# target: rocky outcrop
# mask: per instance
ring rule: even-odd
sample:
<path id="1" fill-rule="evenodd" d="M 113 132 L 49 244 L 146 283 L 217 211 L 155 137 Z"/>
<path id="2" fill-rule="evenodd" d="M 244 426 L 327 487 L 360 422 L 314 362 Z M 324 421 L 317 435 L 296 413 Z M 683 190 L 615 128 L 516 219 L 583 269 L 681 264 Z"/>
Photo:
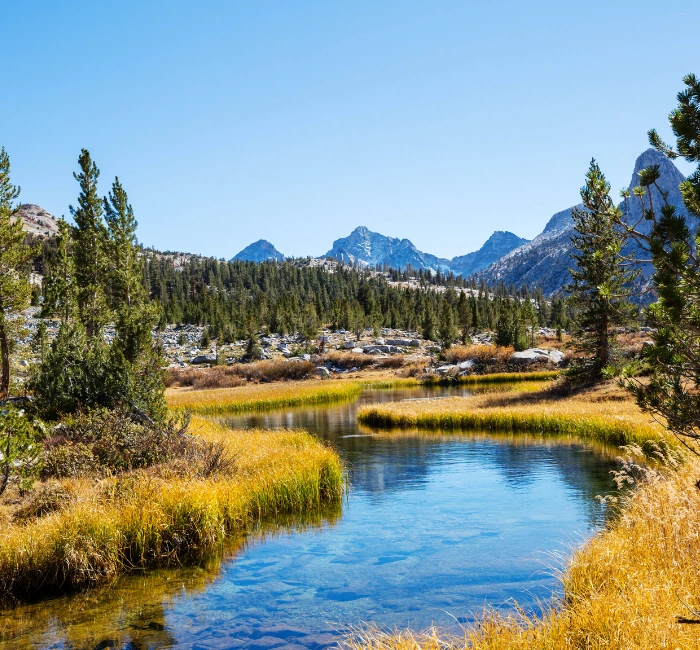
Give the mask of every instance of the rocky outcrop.
<path id="1" fill-rule="evenodd" d="M 285 261 L 285 256 L 277 250 L 271 243 L 262 239 L 249 245 L 233 257 L 231 261 L 237 261 L 235 260 L 256 262 L 273 261 Z"/>
<path id="2" fill-rule="evenodd" d="M 35 204 L 22 204 L 19 213 L 25 231 L 37 236 L 44 237 L 52 237 L 58 232 L 58 219 L 39 206 Z"/>

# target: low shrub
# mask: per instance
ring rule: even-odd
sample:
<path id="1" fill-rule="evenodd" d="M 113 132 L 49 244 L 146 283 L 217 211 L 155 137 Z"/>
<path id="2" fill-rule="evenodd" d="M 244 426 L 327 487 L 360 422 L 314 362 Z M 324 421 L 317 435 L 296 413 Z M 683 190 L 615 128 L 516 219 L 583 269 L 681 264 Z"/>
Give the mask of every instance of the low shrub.
<path id="1" fill-rule="evenodd" d="M 166 387 L 192 387 L 196 389 L 221 388 L 229 388 L 243 385 L 248 382 L 259 383 L 308 379 L 315 375 L 315 364 L 310 361 L 297 360 L 293 361 L 279 360 L 265 360 L 251 363 L 236 363 L 230 366 L 219 366 L 208 368 L 179 370 L 171 369 L 166 378 Z"/>
<path id="2" fill-rule="evenodd" d="M 509 346 L 506 347 L 481 344 L 482 345 L 457 345 L 450 348 L 444 352 L 444 359 L 450 363 L 459 363 L 468 360 L 473 360 L 477 362 L 486 364 L 491 363 L 500 364 L 507 363 L 514 352 L 514 348 Z"/>
<path id="3" fill-rule="evenodd" d="M 347 370 L 354 368 L 363 369 L 368 367 L 374 364 L 376 360 L 370 354 L 336 351 L 332 351 L 327 353 L 323 356 L 323 360 L 332 363 L 335 367 Z"/>
<path id="4" fill-rule="evenodd" d="M 113 410 L 96 409 L 71 416 L 55 427 L 52 435 L 44 441 L 42 478 L 78 477 L 92 475 L 101 475 L 138 469 L 178 458 L 186 457 L 195 439 L 187 434 L 188 418 L 170 420 L 163 426 L 137 420 L 128 409 L 120 407 Z"/>

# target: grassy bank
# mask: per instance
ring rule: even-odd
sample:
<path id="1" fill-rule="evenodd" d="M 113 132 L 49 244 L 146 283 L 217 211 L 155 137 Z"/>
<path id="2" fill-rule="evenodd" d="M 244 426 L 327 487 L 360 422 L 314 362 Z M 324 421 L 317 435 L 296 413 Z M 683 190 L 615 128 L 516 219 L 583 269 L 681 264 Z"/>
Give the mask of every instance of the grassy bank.
<path id="1" fill-rule="evenodd" d="M 664 473 L 647 472 L 644 481 L 632 496 L 623 501 L 620 515 L 611 528 L 599 534 L 571 557 L 563 577 L 565 600 L 540 618 L 506 617 L 488 611 L 476 625 L 466 627 L 458 637 L 448 637 L 435 630 L 418 633 L 409 631 L 386 633 L 376 629 L 363 630 L 347 641 L 349 647 L 371 650 L 407 649 L 536 650 L 573 648 L 591 650 L 692 650 L 700 645 L 699 625 L 679 624 L 676 617 L 698 619 L 690 610 L 700 610 L 700 574 L 697 570 L 697 558 L 700 553 L 700 493 L 695 484 L 700 474 L 700 462 L 692 458 L 678 470 Z"/>
<path id="2" fill-rule="evenodd" d="M 320 380 L 256 384 L 232 387 L 195 390 L 189 389 L 170 389 L 165 393 L 169 408 L 176 410 L 189 410 L 201 415 L 220 415 L 228 413 L 331 403 L 356 399 L 364 389 L 384 389 L 413 387 L 421 385 L 460 384 L 481 385 L 550 380 L 557 376 L 557 372 L 545 371 L 526 373 L 502 373 L 462 377 L 455 379 L 434 377 L 424 381 L 413 377 L 400 378 L 390 374 L 374 373 L 349 377 L 344 379 Z"/>
<path id="3" fill-rule="evenodd" d="M 307 511 L 341 499 L 344 479 L 339 456 L 302 431 L 233 431 L 204 420 L 194 420 L 191 431 L 209 440 L 222 442 L 231 462 L 225 473 L 203 478 L 189 478 L 186 472 L 157 467 L 98 481 L 91 479 L 64 479 L 60 486 L 71 496 L 64 509 L 27 521 L 15 520 L 7 507 L 0 515 L 4 519 L 0 539 L 0 594 L 23 596 L 73 590 L 104 581 L 130 569 L 177 561 L 184 556 L 206 552 L 220 544 L 228 533 L 245 529 L 253 522 L 273 514 Z"/>
<path id="4" fill-rule="evenodd" d="M 434 376 L 422 382 L 428 385 L 450 385 L 454 384 L 467 385 L 481 385 L 505 383 L 516 383 L 532 381 L 546 381 L 555 379 L 559 375 L 559 371 L 536 371 L 532 372 L 494 373 L 479 375 L 449 376 L 445 377 L 439 376 Z"/>
<path id="5" fill-rule="evenodd" d="M 387 428 L 449 429 L 512 432 L 533 432 L 575 436 L 592 439 L 615 446 L 635 444 L 651 452 L 650 441 L 662 445 L 673 444 L 660 425 L 651 421 L 648 415 L 641 413 L 635 404 L 613 389 L 607 388 L 564 398 L 549 391 L 490 394 L 434 400 L 408 401 L 374 405 L 361 408 L 358 414 L 359 422 L 369 426 Z"/>
<path id="6" fill-rule="evenodd" d="M 171 409 L 187 409 L 199 414 L 213 415 L 252 410 L 310 405 L 338 402 L 357 398 L 364 387 L 359 382 L 330 380 L 324 381 L 310 380 L 306 381 L 271 384 L 257 384 L 246 386 L 205 390 L 195 390 L 167 391 L 166 398 L 168 405 Z"/>

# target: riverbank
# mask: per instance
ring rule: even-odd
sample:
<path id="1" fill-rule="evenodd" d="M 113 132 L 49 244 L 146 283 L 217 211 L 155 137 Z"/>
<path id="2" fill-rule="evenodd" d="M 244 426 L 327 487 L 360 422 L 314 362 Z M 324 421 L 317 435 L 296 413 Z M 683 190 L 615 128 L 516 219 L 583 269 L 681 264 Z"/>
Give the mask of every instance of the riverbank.
<path id="1" fill-rule="evenodd" d="M 346 647 L 365 650 L 416 649 L 522 650 L 571 648 L 617 650 L 696 649 L 700 643 L 698 625 L 678 623 L 678 617 L 694 620 L 700 618 L 693 612 L 700 609 L 700 574 L 697 570 L 697 559 L 700 548 L 700 495 L 696 485 L 700 470 L 700 462 L 689 458 L 680 469 L 646 472 L 636 491 L 620 503 L 620 515 L 613 524 L 572 555 L 563 574 L 564 601 L 554 603 L 542 617 L 503 616 L 488 610 L 474 625 L 466 626 L 460 637 L 449 637 L 434 629 L 419 633 L 408 630 L 389 633 L 373 628 L 359 631 L 347 640 Z"/>
<path id="2" fill-rule="evenodd" d="M 247 411 L 325 404 L 356 399 L 364 389 L 378 389 L 403 388 L 421 385 L 455 385 L 460 384 L 477 385 L 481 384 L 520 383 L 531 381 L 548 381 L 557 377 L 557 372 L 551 371 L 524 373 L 501 373 L 468 376 L 456 378 L 432 377 L 425 381 L 412 377 L 398 377 L 390 371 L 358 372 L 341 379 L 321 380 L 317 379 L 289 382 L 281 382 L 254 384 L 224 388 L 197 389 L 185 388 L 170 388 L 166 390 L 166 402 L 172 410 L 189 410 L 200 415 L 219 415 Z"/>
<path id="3" fill-rule="evenodd" d="M 700 492 L 697 487 L 700 460 L 687 454 L 680 465 L 672 460 L 656 469 L 629 466 L 624 486 L 636 489 L 610 505 L 620 511 L 612 523 L 570 557 L 562 574 L 563 601 L 555 600 L 542 617 L 504 616 L 487 609 L 474 625 L 465 626 L 462 635 L 449 637 L 434 628 L 420 633 L 409 630 L 388 633 L 376 628 L 359 630 L 347 640 L 347 647 L 382 650 L 408 648 L 490 650 L 549 648 L 631 649 L 698 648 L 700 632 L 697 625 L 678 623 L 678 618 L 699 619 L 695 612 L 700 609 L 700 576 L 696 569 L 700 543 Z M 496 428 L 514 431 L 555 431 L 628 444 L 643 444 L 645 440 L 670 444 L 669 434 L 639 411 L 628 395 L 611 385 L 567 397 L 502 394 L 443 400 L 380 405 L 362 411 L 362 420 L 392 425 L 455 428 Z"/>
<path id="4" fill-rule="evenodd" d="M 219 546 L 228 534 L 244 530 L 253 523 L 271 515 L 311 511 L 329 503 L 339 502 L 344 488 L 343 468 L 337 454 L 304 431 L 233 430 L 196 417 L 191 424 L 191 433 L 222 446 L 223 454 L 212 466 L 211 475 L 194 477 L 174 466 L 157 466 L 104 479 L 67 479 L 51 483 L 64 496 L 63 505 L 54 512 L 19 518 L 17 508 L 11 504 L 4 504 L 0 513 L 4 525 L 0 535 L 0 595 L 22 598 L 31 593 L 33 597 L 72 591 L 103 582 L 132 569 L 180 562 L 186 557 L 197 557 Z"/>
<path id="5" fill-rule="evenodd" d="M 539 432 L 593 439 L 606 444 L 617 446 L 634 444 L 653 454 L 653 443 L 663 446 L 676 446 L 674 439 L 666 434 L 663 427 L 641 412 L 622 390 L 611 385 L 564 396 L 552 390 L 498 393 L 434 400 L 407 401 L 373 405 L 361 408 L 358 413 L 358 419 L 363 425 L 380 428 L 410 428 L 512 432 Z"/>

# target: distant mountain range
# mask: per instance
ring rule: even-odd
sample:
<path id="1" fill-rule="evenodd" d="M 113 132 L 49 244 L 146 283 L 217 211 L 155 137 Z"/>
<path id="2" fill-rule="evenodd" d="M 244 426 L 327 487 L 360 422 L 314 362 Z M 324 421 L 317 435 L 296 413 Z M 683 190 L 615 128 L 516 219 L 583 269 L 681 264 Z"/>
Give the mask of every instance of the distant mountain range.
<path id="1" fill-rule="evenodd" d="M 324 257 L 335 259 L 350 265 L 365 267 L 377 265 L 400 269 L 412 268 L 418 270 L 449 272 L 466 276 L 482 270 L 513 249 L 529 241 L 508 232 L 496 231 L 479 250 L 450 260 L 422 252 L 409 240 L 390 237 L 372 231 L 361 225 L 351 232 L 349 236 L 335 241 Z M 260 240 L 242 250 L 233 259 L 254 261 L 258 262 L 273 259 L 281 260 L 286 258 L 273 245 L 265 240 Z"/>
<path id="2" fill-rule="evenodd" d="M 347 237 L 336 240 L 325 256 L 351 264 L 362 266 L 386 265 L 395 268 L 404 269 L 409 266 L 417 270 L 449 272 L 466 277 L 474 275 L 484 279 L 488 284 L 500 283 L 540 287 L 547 296 L 556 292 L 570 281 L 573 226 L 572 210 L 579 205 L 558 212 L 550 218 L 541 234 L 529 241 L 508 232 L 496 231 L 478 251 L 450 259 L 442 258 L 420 251 L 410 240 L 389 237 L 371 231 L 365 227 L 358 227 Z M 653 149 L 648 149 L 637 158 L 629 185 L 631 189 L 638 185 L 638 172 L 651 165 L 660 165 L 659 188 L 668 195 L 668 199 L 688 221 L 693 232 L 700 223 L 686 211 L 678 187 L 685 178 L 672 161 Z M 638 199 L 631 197 L 628 204 L 630 222 L 635 223 L 641 218 L 641 206 Z M 643 283 L 652 273 L 651 264 L 641 264 Z M 651 194 L 654 205 L 659 206 L 663 202 L 658 190 L 654 188 Z M 625 253 L 635 252 L 634 244 L 629 243 Z M 641 227 L 649 229 L 651 225 L 642 220 Z"/>
<path id="3" fill-rule="evenodd" d="M 401 269 L 411 268 L 483 278 L 490 285 L 500 283 L 540 287 L 547 296 L 559 290 L 570 281 L 573 225 L 572 214 L 573 206 L 556 213 L 550 218 L 541 234 L 529 241 L 509 232 L 495 231 L 479 250 L 450 259 L 442 258 L 420 251 L 410 240 L 390 237 L 374 232 L 363 226 L 357 227 L 347 237 L 336 240 L 324 257 L 332 258 L 348 264 L 366 267 L 378 265 Z M 692 233 L 699 227 L 700 221 L 688 213 L 684 206 L 678 187 L 685 177 L 672 162 L 654 149 L 648 149 L 637 158 L 629 186 L 633 188 L 638 185 L 638 172 L 651 165 L 659 165 L 660 175 L 658 186 L 667 195 L 667 199 L 688 222 Z M 52 236 L 57 232 L 58 220 L 36 204 L 22 204 L 20 214 L 25 230 L 40 236 Z M 240 251 L 233 259 L 260 262 L 271 260 L 282 261 L 287 258 L 269 242 L 261 239 Z M 630 223 L 636 223 L 641 217 L 641 206 L 638 199 L 632 197 L 628 203 Z M 655 206 L 661 205 L 663 199 L 655 187 L 650 194 Z M 641 264 L 643 283 L 652 273 L 651 264 Z M 635 253 L 634 244 L 629 243 L 625 253 Z M 640 227 L 647 230 L 652 226 L 641 220 Z"/>

